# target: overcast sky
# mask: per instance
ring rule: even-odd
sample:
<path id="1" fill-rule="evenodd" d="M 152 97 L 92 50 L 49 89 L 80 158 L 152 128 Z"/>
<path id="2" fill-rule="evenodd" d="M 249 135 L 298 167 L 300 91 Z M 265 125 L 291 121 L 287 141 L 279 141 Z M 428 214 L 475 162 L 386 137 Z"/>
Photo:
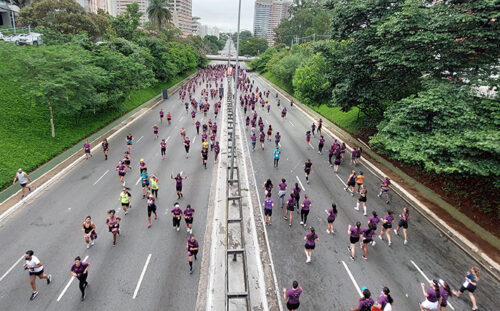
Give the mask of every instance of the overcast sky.
<path id="1" fill-rule="evenodd" d="M 238 0 L 192 0 L 192 15 L 201 18 L 200 23 L 204 25 L 212 26 L 216 26 L 223 32 L 236 32 L 237 28 Z M 254 6 L 255 0 L 241 0 L 242 5 L 241 8 L 241 30 L 249 30 L 253 32 L 253 26 Z"/>

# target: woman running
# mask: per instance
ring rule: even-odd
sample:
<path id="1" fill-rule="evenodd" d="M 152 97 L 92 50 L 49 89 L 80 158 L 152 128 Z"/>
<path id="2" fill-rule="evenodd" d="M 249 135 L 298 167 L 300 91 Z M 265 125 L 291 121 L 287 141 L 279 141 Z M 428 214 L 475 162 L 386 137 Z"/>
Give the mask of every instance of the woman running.
<path id="1" fill-rule="evenodd" d="M 271 141 L 272 136 L 272 132 L 273 130 L 271 125 L 269 125 L 267 131 L 267 137 L 268 141 Z"/>
<path id="2" fill-rule="evenodd" d="M 148 193 L 147 198 L 147 209 L 148 219 L 148 223 L 147 227 L 150 228 L 151 226 L 151 215 L 153 212 L 155 216 L 155 220 L 159 219 L 158 218 L 157 212 L 157 208 L 155 204 L 155 197 L 152 193 Z"/>
<path id="3" fill-rule="evenodd" d="M 307 218 L 310 211 L 311 206 L 311 202 L 309 199 L 307 193 L 304 197 L 304 200 L 302 201 L 301 208 L 302 206 L 300 214 L 301 216 L 301 220 L 300 224 L 305 226 L 304 227 L 308 226 L 307 225 Z"/>
<path id="4" fill-rule="evenodd" d="M 166 158 L 166 143 L 165 139 L 162 139 L 161 143 L 160 141 L 161 153 L 161 158 L 164 159 Z"/>
<path id="5" fill-rule="evenodd" d="M 310 263 L 311 261 L 312 251 L 313 251 L 315 247 L 315 243 L 319 241 L 319 237 L 318 236 L 315 232 L 315 228 L 311 227 L 309 232 L 305 234 L 304 240 L 306 241 L 304 250 L 307 258 L 305 263 Z"/>
<path id="6" fill-rule="evenodd" d="M 440 286 L 439 290 L 441 298 L 440 303 L 440 311 L 445 311 L 447 306 L 447 302 L 448 298 L 452 296 L 453 294 L 448 283 L 441 279 L 439 281 L 439 286 Z"/>
<path id="7" fill-rule="evenodd" d="M 356 149 L 355 147 L 351 153 L 351 159 L 350 163 L 351 167 L 353 165 L 355 165 L 356 156 L 357 152 L 357 148 Z"/>
<path id="8" fill-rule="evenodd" d="M 357 206 L 356 204 L 355 210 L 359 210 L 361 203 L 363 206 L 363 211 L 365 217 L 367 214 L 366 210 L 367 208 L 366 204 L 367 200 L 367 188 L 363 185 L 362 184 L 360 191 L 360 196 L 357 201 Z"/>
<path id="9" fill-rule="evenodd" d="M 352 171 L 348 178 L 346 182 L 346 187 L 344 187 L 344 190 L 348 192 L 351 192 L 351 196 L 354 196 L 356 181 L 357 175 L 355 170 L 352 170 Z M 352 187 L 352 191 L 351 189 Z"/>
<path id="10" fill-rule="evenodd" d="M 464 282 L 459 290 L 460 291 L 453 291 L 453 294 L 459 297 L 467 290 L 472 303 L 472 310 L 478 310 L 477 306 L 476 299 L 473 293 L 476 289 L 479 278 L 480 271 L 478 267 L 475 266 L 471 268 L 471 269 L 467 274 L 465 278 L 465 282 Z"/>
<path id="11" fill-rule="evenodd" d="M 89 143 L 88 144 L 88 140 L 85 140 L 85 142 L 83 146 L 84 153 L 85 155 L 85 159 L 87 159 L 91 157 L 92 157 L 91 151 L 91 147 Z"/>
<path id="12" fill-rule="evenodd" d="M 139 170 L 140 174 L 145 173 L 143 172 L 147 172 L 147 165 L 144 160 L 144 159 L 141 158 L 140 161 L 139 166 Z"/>
<path id="13" fill-rule="evenodd" d="M 307 159 L 304 165 L 305 179 L 306 177 L 306 183 L 309 184 L 309 176 L 313 171 L 313 165 L 310 159 Z"/>
<path id="14" fill-rule="evenodd" d="M 154 138 L 155 140 L 158 139 L 158 133 L 159 129 L 157 124 L 154 124 L 153 129 L 153 133 L 155 138 Z"/>
<path id="15" fill-rule="evenodd" d="M 95 229 L 95 225 L 91 220 L 91 216 L 87 216 L 84 221 L 82 225 L 82 230 L 84 233 L 84 238 L 87 250 L 90 246 L 95 244 L 95 240 L 97 236 Z"/>
<path id="16" fill-rule="evenodd" d="M 315 136 L 316 124 L 313 122 L 311 126 L 311 131 L 313 136 Z"/>
<path id="17" fill-rule="evenodd" d="M 273 188 L 274 187 L 272 181 L 269 179 L 267 179 L 267 180 L 263 186 L 263 187 L 265 190 L 265 196 L 267 197 L 268 193 L 270 195 Z"/>
<path id="18" fill-rule="evenodd" d="M 261 148 L 261 150 L 264 150 L 265 135 L 263 131 L 260 131 L 259 137 Z"/>
<path id="19" fill-rule="evenodd" d="M 373 241 L 373 235 L 375 235 L 376 230 L 376 226 L 371 223 L 369 223 L 368 228 L 365 228 L 361 230 L 363 234 L 362 248 L 363 250 L 363 259 L 367 260 L 367 245 Z"/>
<path id="20" fill-rule="evenodd" d="M 319 140 L 318 149 L 318 153 L 321 154 L 324 146 L 325 140 L 323 136 L 321 135 Z"/>
<path id="21" fill-rule="evenodd" d="M 109 144 L 106 137 L 105 139 L 104 137 L 104 139 L 101 144 L 101 147 L 105 157 L 105 160 L 109 159 L 108 158 Z"/>
<path id="22" fill-rule="evenodd" d="M 192 265 L 193 257 L 193 255 L 195 260 L 197 260 L 197 255 L 199 248 L 199 244 L 197 240 L 195 239 L 194 235 L 191 234 L 187 241 L 186 245 L 188 257 L 188 261 L 190 268 L 189 273 L 192 274 L 193 270 Z"/>
<path id="23" fill-rule="evenodd" d="M 256 141 L 257 139 L 255 134 L 252 130 L 252 133 L 250 139 L 251 139 L 252 151 L 253 152 L 255 151 Z"/>
<path id="24" fill-rule="evenodd" d="M 294 311 L 298 309 L 300 305 L 300 303 L 299 299 L 302 292 L 303 291 L 301 285 L 300 287 L 297 281 L 293 281 L 292 288 L 288 290 L 285 288 L 283 288 L 283 292 L 284 300 L 287 301 L 287 309 L 290 311 Z"/>
<path id="25" fill-rule="evenodd" d="M 126 137 L 126 143 L 128 150 L 129 153 L 131 153 L 132 149 L 133 141 L 134 141 L 133 137 L 131 133 L 127 133 L 129 134 Z"/>
<path id="26" fill-rule="evenodd" d="M 143 171 L 143 173 L 141 173 L 142 191 L 143 195 L 143 199 L 147 198 L 146 197 L 146 195 L 150 189 L 150 182 L 149 173 L 148 175 L 147 171 Z"/>
<path id="27" fill-rule="evenodd" d="M 290 195 L 290 196 L 287 201 L 287 206 L 285 212 L 285 216 L 283 217 L 285 220 L 289 219 L 289 226 L 291 227 L 292 224 L 293 212 L 295 208 L 296 203 L 292 192 Z M 290 218 L 287 218 L 288 217 Z"/>
<path id="28" fill-rule="evenodd" d="M 126 187 L 125 186 L 120 194 L 119 199 L 121 203 L 122 208 L 124 211 L 125 215 L 127 215 L 128 211 L 127 211 L 130 207 L 131 209 L 130 202 L 132 195 L 128 192 L 129 188 Z"/>
<path id="29" fill-rule="evenodd" d="M 280 142 L 281 136 L 279 132 L 277 132 L 275 136 L 275 147 L 278 148 L 279 148 L 280 144 Z"/>
<path id="30" fill-rule="evenodd" d="M 361 162 L 360 161 L 362 150 L 362 148 L 360 147 L 358 147 L 356 155 L 355 164 L 356 165 L 357 165 Z"/>
<path id="31" fill-rule="evenodd" d="M 372 216 L 369 217 L 368 224 L 369 226 L 370 224 L 374 227 L 375 233 L 373 234 L 376 234 L 376 229 L 377 231 L 378 224 L 380 221 L 380 219 L 379 219 L 376 211 L 372 211 Z M 375 240 L 372 240 L 372 246 L 375 246 L 376 243 Z"/>
<path id="32" fill-rule="evenodd" d="M 322 121 L 321 117 L 318 121 L 317 132 L 320 134 L 322 134 Z"/>
<path id="33" fill-rule="evenodd" d="M 334 155 L 334 149 L 332 145 L 328 150 L 329 163 L 330 167 L 333 167 L 332 158 Z"/>
<path id="34" fill-rule="evenodd" d="M 184 138 L 183 143 L 185 148 L 186 154 L 186 158 L 188 158 L 189 154 L 190 145 L 190 141 L 189 137 L 185 137 L 185 140 Z"/>
<path id="35" fill-rule="evenodd" d="M 372 306 L 374 307 L 381 311 L 387 311 L 392 310 L 392 304 L 394 301 L 390 294 L 390 291 L 388 287 L 383 287 L 381 294 L 378 298 L 376 303 Z"/>
<path id="36" fill-rule="evenodd" d="M 160 123 L 162 123 L 163 122 L 164 114 L 163 110 L 161 108 L 159 112 L 160 119 Z"/>
<path id="37" fill-rule="evenodd" d="M 334 154 L 335 154 L 334 165 L 334 172 L 337 173 L 338 173 L 338 170 L 341 163 L 341 155 L 339 151 L 337 149 Z"/>
<path id="38" fill-rule="evenodd" d="M 124 177 L 126 173 L 126 169 L 127 169 L 125 165 L 124 165 L 122 161 L 119 161 L 117 167 L 116 165 L 116 169 L 118 172 L 119 179 L 123 186 L 125 186 L 125 182 Z"/>
<path id="39" fill-rule="evenodd" d="M 382 227 L 381 231 L 379 235 L 379 239 L 383 240 L 383 239 L 384 232 L 387 238 L 388 242 L 388 246 L 392 246 L 390 232 L 392 227 L 392 223 L 394 220 L 393 213 L 390 209 L 389 211 L 388 209 L 386 217 L 380 218 L 382 222 Z"/>
<path id="40" fill-rule="evenodd" d="M 355 247 L 356 243 L 358 243 L 360 239 L 360 235 L 362 234 L 361 228 L 361 224 L 358 220 L 355 227 L 353 227 L 349 225 L 347 234 L 348 233 L 350 236 L 350 245 L 348 246 L 348 250 L 350 254 L 351 260 L 353 260 L 354 262 L 355 256 Z"/>
<path id="41" fill-rule="evenodd" d="M 293 189 L 292 190 L 292 194 L 294 198 L 295 202 L 297 205 L 297 213 L 299 213 L 300 195 L 301 189 L 298 184 L 299 183 L 295 183 L 295 185 Z"/>
<path id="42" fill-rule="evenodd" d="M 173 177 L 172 173 L 171 175 L 171 179 L 175 179 L 176 183 L 176 194 L 178 195 L 178 199 L 182 198 L 183 197 L 182 190 L 182 184 L 183 180 L 187 179 L 187 176 L 182 177 L 180 173 L 178 173 L 176 177 Z"/>
<path id="43" fill-rule="evenodd" d="M 200 121 L 197 120 L 195 123 L 196 131 L 197 131 L 197 135 L 199 135 L 199 133 L 200 125 L 201 125 Z"/>
<path id="44" fill-rule="evenodd" d="M 389 177 L 385 177 L 383 181 L 381 182 L 380 191 L 378 195 L 379 199 L 383 195 L 387 196 L 386 197 L 386 204 L 389 204 L 390 202 L 389 192 L 391 183 Z"/>
<path id="45" fill-rule="evenodd" d="M 430 283 L 430 287 L 426 292 L 425 288 L 425 284 L 421 283 L 422 292 L 424 296 L 426 299 L 421 303 L 420 304 L 420 310 L 422 311 L 437 310 L 438 308 L 440 297 L 439 285 L 438 281 L 434 280 Z"/>
<path id="46" fill-rule="evenodd" d="M 220 146 L 218 141 L 216 141 L 214 147 L 214 163 L 216 163 L 220 152 Z"/>
<path id="47" fill-rule="evenodd" d="M 172 116 L 170 112 L 168 112 L 167 115 L 167 119 L 169 126 L 171 124 Z"/>
<path id="48" fill-rule="evenodd" d="M 207 163 L 209 155 L 208 148 L 202 148 L 201 153 L 201 155 L 202 163 L 205 169 L 207 169 Z"/>
<path id="49" fill-rule="evenodd" d="M 338 211 L 337 210 L 336 204 L 333 203 L 330 210 L 325 210 L 325 213 L 328 215 L 327 220 L 328 223 L 327 234 L 333 234 L 334 232 L 334 226 L 333 224 L 337 216 Z"/>
<path id="50" fill-rule="evenodd" d="M 248 115 L 245 120 L 245 128 L 247 131 L 250 123 L 250 118 Z"/>
<path id="51" fill-rule="evenodd" d="M 311 131 L 307 130 L 305 135 L 306 137 L 306 149 L 309 150 L 310 146 L 311 135 Z"/>
<path id="52" fill-rule="evenodd" d="M 127 150 L 124 154 L 124 157 L 122 161 L 125 166 L 129 169 L 132 170 L 131 163 L 131 159 L 130 154 Z"/>
<path id="53" fill-rule="evenodd" d="M 180 209 L 178 201 L 174 203 L 174 208 L 172 209 L 171 214 L 173 218 L 173 228 L 177 230 L 175 231 L 179 231 L 180 230 L 180 226 L 181 218 L 183 214 L 183 211 Z"/>
<path id="54" fill-rule="evenodd" d="M 374 304 L 374 300 L 371 297 L 371 292 L 365 287 L 363 287 L 362 290 L 363 297 L 359 299 L 359 303 L 357 308 L 351 308 L 350 311 L 358 311 L 373 310 L 371 309 Z"/>
<path id="55" fill-rule="evenodd" d="M 88 274 L 88 269 L 90 265 L 90 264 L 86 262 L 82 262 L 80 257 L 78 256 L 74 259 L 74 264 L 71 266 L 70 271 L 71 275 L 79 280 L 79 288 L 81 292 L 81 301 L 84 301 L 86 296 L 85 289 L 87 288 L 88 284 L 87 280 Z"/>
<path id="56" fill-rule="evenodd" d="M 400 219 L 397 227 L 394 231 L 396 235 L 399 235 L 399 231 L 402 227 L 403 229 L 404 239 L 404 243 L 406 246 L 407 242 L 407 237 L 408 221 L 410 217 L 408 208 L 406 206 L 403 210 L 403 213 L 399 215 Z"/>
<path id="57" fill-rule="evenodd" d="M 287 188 L 286 179 L 282 178 L 281 181 L 281 183 L 279 185 L 279 190 L 278 194 L 280 201 L 280 207 L 282 208 L 284 207 L 286 191 Z"/>
<path id="58" fill-rule="evenodd" d="M 274 203 L 274 202 L 272 198 L 271 199 L 271 194 L 270 192 L 266 192 L 266 197 L 264 201 L 264 206 L 265 224 L 267 225 L 271 225 L 272 207 L 273 209 Z"/>
<path id="59" fill-rule="evenodd" d="M 191 234 L 193 233 L 192 229 L 192 225 L 194 218 L 193 218 L 195 211 L 196 210 L 192 209 L 190 204 L 189 203 L 183 213 L 184 217 L 187 227 L 187 232 Z"/>
<path id="60" fill-rule="evenodd" d="M 340 151 L 341 157 L 341 161 L 343 161 L 346 149 L 347 149 L 346 144 L 343 142 L 340 147 L 339 149 Z"/>
<path id="61" fill-rule="evenodd" d="M 360 190 L 364 183 L 365 176 L 364 176 L 362 171 L 360 171 L 356 177 L 357 192 L 360 193 Z"/>
<path id="62" fill-rule="evenodd" d="M 121 218 L 117 216 L 115 216 L 116 211 L 112 209 L 108 211 L 108 217 L 106 220 L 106 224 L 108 225 L 109 233 L 110 231 L 113 235 L 113 246 L 117 245 L 116 244 L 117 234 L 119 234 L 120 230 L 120 226 L 119 224 L 121 220 Z"/>

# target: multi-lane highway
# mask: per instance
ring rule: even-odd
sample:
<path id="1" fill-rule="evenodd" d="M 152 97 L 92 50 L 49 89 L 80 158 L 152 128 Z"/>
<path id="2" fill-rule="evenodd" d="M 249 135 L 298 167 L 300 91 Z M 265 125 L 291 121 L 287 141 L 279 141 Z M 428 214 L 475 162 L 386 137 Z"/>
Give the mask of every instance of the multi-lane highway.
<path id="1" fill-rule="evenodd" d="M 109 158 L 106 162 L 101 151 L 95 152 L 91 158 L 78 165 L 53 185 L 34 198 L 29 198 L 29 202 L 0 224 L 0 279 L 0 310 L 128 310 L 193 310 L 196 299 L 206 214 L 213 168 L 213 155 L 211 151 L 208 169 L 203 169 L 200 157 L 201 140 L 177 92 L 111 138 Z M 196 210 L 194 218 L 193 232 L 200 243 L 200 254 L 194 264 L 194 274 L 189 274 L 186 249 L 187 232 L 184 220 L 178 233 L 173 229 L 170 211 L 177 200 L 184 211 L 188 203 Z M 159 217 L 148 230 L 146 202 L 142 198 L 139 168 L 140 157 L 146 161 L 149 173 L 159 177 L 159 194 L 157 202 Z M 133 169 L 126 174 L 126 184 L 131 190 L 133 207 L 126 216 L 120 209 L 119 195 L 122 188 L 115 167 L 126 149 L 125 137 L 129 131 L 135 139 L 131 156 Z M 21 258 L 27 249 L 32 249 L 44 265 L 46 273 L 52 274 L 53 280 L 49 286 L 44 280 L 37 280 L 39 295 L 33 302 L 29 300 L 31 292 L 27 272 L 23 270 Z M 81 303 L 77 279 L 68 287 L 71 277 L 69 270 L 75 256 L 87 259 L 90 264 L 88 280 L 89 284 L 86 301 Z M 116 247 L 112 247 L 112 237 L 105 224 L 109 209 L 116 209 L 122 219 L 121 230 Z M 98 238 L 95 245 L 86 250 L 80 225 L 89 214 L 97 227 Z M 170 175 L 179 173 L 187 177 L 183 189 L 184 198 L 178 200 L 175 191 L 175 181 L 170 179 Z M 192 142 L 190 156 L 187 160 L 181 138 L 180 131 L 183 126 Z M 195 118 L 205 124 L 210 117 L 214 122 L 213 104 L 216 100 L 209 100 L 212 107 L 207 117 L 199 112 Z M 167 157 L 163 161 L 160 156 L 160 141 L 161 137 L 167 139 Z M 159 139 L 155 141 L 153 134 L 153 124 L 159 124 Z M 165 119 L 161 125 L 159 118 L 160 108 L 165 112 Z M 172 112 L 172 125 L 167 125 L 166 114 Z M 199 101 L 201 87 L 197 87 L 196 97 Z M 142 284 L 138 285 L 142 274 Z"/>
<path id="2" fill-rule="evenodd" d="M 369 218 L 354 209 L 359 195 L 352 196 L 343 189 L 351 169 L 363 171 L 368 192 L 368 216 L 375 210 L 380 218 L 385 216 L 387 208 L 395 212 L 394 228 L 403 207 L 409 207 L 402 199 L 393 193 L 390 205 L 377 197 L 380 188 L 381 176 L 374 174 L 371 169 L 363 165 L 353 167 L 349 164 L 350 156 L 348 151 L 337 175 L 328 162 L 328 150 L 334 139 L 323 129 L 326 142 L 322 154 L 318 154 L 318 134 L 312 138 L 310 148 L 306 149 L 305 134 L 314 121 L 296 106 L 291 109 L 289 101 L 280 94 L 281 108 L 277 107 L 274 89 L 256 74 L 249 74 L 260 91 L 271 90 L 269 100 L 271 107 L 270 114 L 257 103 L 257 113 L 264 119 L 265 133 L 270 124 L 273 129 L 272 143 L 266 140 L 264 150 L 260 149 L 258 140 L 255 152 L 251 152 L 249 128 L 246 137 L 247 152 L 251 155 L 252 170 L 255 174 L 261 206 L 263 208 L 264 192 L 263 185 L 269 177 L 274 184 L 273 197 L 276 204 L 273 210 L 272 225 L 266 227 L 279 286 L 289 288 L 295 279 L 304 289 L 301 301 L 301 310 L 347 310 L 351 307 L 357 307 L 360 287 L 368 287 L 376 299 L 384 286 L 389 287 L 395 302 L 392 310 L 417 310 L 419 302 L 425 300 L 419 283 L 424 282 L 428 286 L 426 279 L 445 279 L 453 289 L 458 289 L 463 282 L 465 274 L 476 263 L 414 210 L 410 209 L 408 244 L 404 246 L 402 237 L 396 235 L 391 231 L 393 243 L 391 247 L 376 237 L 376 246 L 368 246 L 368 260 L 363 260 L 361 247 L 356 246 L 356 260 L 351 261 L 347 248 L 349 243 L 348 226 L 360 221 L 365 228 Z M 307 194 L 313 203 L 306 227 L 314 226 L 320 239 L 313 253 L 311 263 L 306 263 L 303 239 L 307 229 L 299 225 L 300 215 L 295 211 L 292 228 L 283 217 L 283 210 L 279 207 L 278 186 L 281 178 L 285 178 L 288 184 L 287 197 L 296 182 L 302 188 L 301 199 Z M 481 277 L 476 294 L 480 310 L 496 310 L 498 303 L 495 293 L 500 284 L 485 272 Z M 335 235 L 327 234 L 327 216 L 324 209 L 329 209 L 332 203 L 336 203 L 339 211 L 335 224 Z M 469 310 L 471 306 L 469 298 L 465 295 L 461 298 L 450 298 L 449 310 Z M 277 131 L 281 134 L 281 157 L 278 168 L 273 167 L 274 135 Z M 311 159 L 314 169 L 308 185 L 305 180 L 303 165 L 307 159 Z M 285 106 L 288 110 L 285 121 L 281 120 L 281 110 Z M 240 124 L 244 124 L 244 110 L 240 108 Z"/>

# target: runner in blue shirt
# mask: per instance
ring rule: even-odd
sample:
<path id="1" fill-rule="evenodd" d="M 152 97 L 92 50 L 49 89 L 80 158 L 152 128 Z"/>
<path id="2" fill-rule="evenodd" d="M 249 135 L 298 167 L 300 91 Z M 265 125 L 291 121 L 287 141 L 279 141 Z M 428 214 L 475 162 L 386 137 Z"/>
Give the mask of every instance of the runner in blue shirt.
<path id="1" fill-rule="evenodd" d="M 278 167 L 278 164 L 280 157 L 281 152 L 279 147 L 277 147 L 274 151 L 273 155 L 274 157 L 274 167 Z"/>

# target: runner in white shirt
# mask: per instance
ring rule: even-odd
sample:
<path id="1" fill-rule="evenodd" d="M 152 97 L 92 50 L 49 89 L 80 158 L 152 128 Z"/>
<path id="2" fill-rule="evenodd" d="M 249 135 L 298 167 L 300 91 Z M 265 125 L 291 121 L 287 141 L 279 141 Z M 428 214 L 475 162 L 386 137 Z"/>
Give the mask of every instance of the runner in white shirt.
<path id="1" fill-rule="evenodd" d="M 25 270 L 28 270 L 29 274 L 30 283 L 33 291 L 29 299 L 32 300 L 38 295 L 38 291 L 36 289 L 36 279 L 37 275 L 40 279 L 47 279 L 47 284 L 51 284 L 52 277 L 50 274 L 48 275 L 44 273 L 44 267 L 40 261 L 37 257 L 33 255 L 34 253 L 32 250 L 28 250 L 25 254 L 25 259 L 26 261 L 24 265 Z"/>

